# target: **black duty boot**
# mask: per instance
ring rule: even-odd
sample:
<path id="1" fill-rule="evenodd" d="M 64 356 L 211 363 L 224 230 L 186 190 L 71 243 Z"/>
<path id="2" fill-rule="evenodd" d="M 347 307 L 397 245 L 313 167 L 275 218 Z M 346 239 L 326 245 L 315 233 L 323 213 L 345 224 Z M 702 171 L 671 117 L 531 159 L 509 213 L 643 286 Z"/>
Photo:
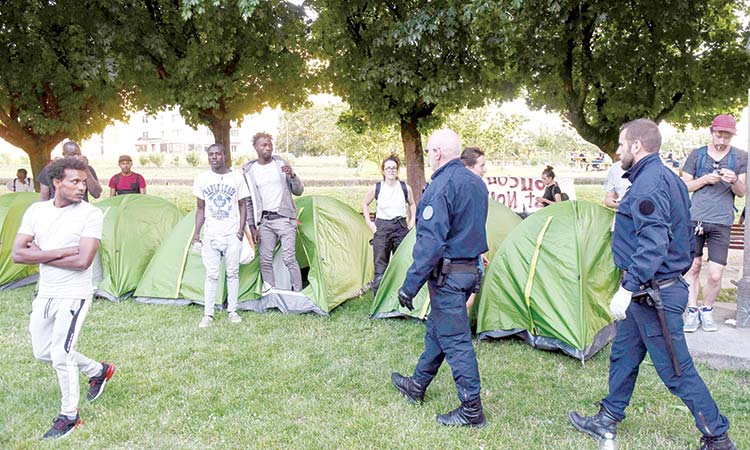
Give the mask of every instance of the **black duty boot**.
<path id="1" fill-rule="evenodd" d="M 704 435 L 701 439 L 701 446 L 698 450 L 738 450 L 734 443 L 733 443 L 726 432 L 718 436 L 706 436 Z"/>
<path id="2" fill-rule="evenodd" d="M 426 388 L 418 384 L 410 377 L 402 375 L 394 371 L 391 376 L 392 383 L 396 389 L 404 395 L 407 399 L 413 403 L 419 403 L 423 402 Z"/>
<path id="3" fill-rule="evenodd" d="M 619 421 L 602 405 L 599 412 L 595 415 L 586 417 L 580 415 L 574 411 L 570 412 L 568 416 L 570 422 L 577 430 L 590 435 L 600 440 L 606 433 L 611 433 L 613 436 L 616 435 L 616 428 Z"/>
<path id="4" fill-rule="evenodd" d="M 483 428 L 487 423 L 482 407 L 481 399 L 478 397 L 477 399 L 462 402 L 460 407 L 446 414 L 436 416 L 437 423 L 447 426 L 467 426 L 475 428 Z"/>

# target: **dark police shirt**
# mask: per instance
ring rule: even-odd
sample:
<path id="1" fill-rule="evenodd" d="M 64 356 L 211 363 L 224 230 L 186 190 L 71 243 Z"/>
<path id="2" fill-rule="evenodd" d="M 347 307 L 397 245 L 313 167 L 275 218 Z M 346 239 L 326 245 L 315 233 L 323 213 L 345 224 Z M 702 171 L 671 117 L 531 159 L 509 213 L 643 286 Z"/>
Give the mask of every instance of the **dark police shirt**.
<path id="1" fill-rule="evenodd" d="M 433 269 L 442 258 L 459 259 L 477 258 L 488 249 L 485 227 L 488 207 L 488 191 L 483 181 L 463 166 L 459 159 L 454 159 L 438 169 L 432 176 L 432 181 L 424 192 L 416 212 L 416 241 L 413 251 L 413 263 L 408 270 L 402 289 L 411 296 L 416 294 L 426 281 Z"/>
<path id="2" fill-rule="evenodd" d="M 623 198 L 617 211 L 614 234 L 612 240 L 612 248 L 615 265 L 619 268 L 627 271 L 622 280 L 623 287 L 630 291 L 638 291 L 643 284 L 652 279 L 659 280 L 673 278 L 685 273 L 690 267 L 693 259 L 695 243 L 694 231 L 690 222 L 690 201 L 686 185 L 678 176 L 662 163 L 657 152 L 643 158 L 622 176 L 631 180 L 632 185 Z"/>

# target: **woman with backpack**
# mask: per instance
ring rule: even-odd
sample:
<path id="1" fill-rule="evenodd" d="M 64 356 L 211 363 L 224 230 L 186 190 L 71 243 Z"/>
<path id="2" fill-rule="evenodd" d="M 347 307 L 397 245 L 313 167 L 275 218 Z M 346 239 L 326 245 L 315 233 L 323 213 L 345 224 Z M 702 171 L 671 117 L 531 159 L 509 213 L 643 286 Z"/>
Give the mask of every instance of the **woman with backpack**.
<path id="1" fill-rule="evenodd" d="M 542 172 L 542 179 L 546 187 L 542 197 L 536 197 L 536 202 L 543 207 L 545 207 L 551 204 L 563 201 L 563 195 L 561 190 L 555 180 L 555 174 L 552 167 L 548 165 Z"/>
<path id="2" fill-rule="evenodd" d="M 410 228 L 414 226 L 416 206 L 411 189 L 406 183 L 398 179 L 398 171 L 401 163 L 396 156 L 390 156 L 382 162 L 381 167 L 383 175 L 383 181 L 377 183 L 369 189 L 364 199 L 362 208 L 365 221 L 374 234 L 372 242 L 374 257 L 374 271 L 373 292 L 376 293 L 383 275 L 392 255 L 398 247 Z M 369 205 L 374 199 L 376 203 L 375 222 L 370 219 Z"/>

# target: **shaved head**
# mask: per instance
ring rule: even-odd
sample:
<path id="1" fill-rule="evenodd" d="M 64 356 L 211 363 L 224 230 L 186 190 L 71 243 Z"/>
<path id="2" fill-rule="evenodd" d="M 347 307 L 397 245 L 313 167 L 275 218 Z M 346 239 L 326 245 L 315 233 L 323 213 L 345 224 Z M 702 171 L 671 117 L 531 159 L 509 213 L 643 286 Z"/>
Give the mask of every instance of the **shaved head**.
<path id="1" fill-rule="evenodd" d="M 457 133 L 450 129 L 441 129 L 432 133 L 427 144 L 426 150 L 430 164 L 434 171 L 438 168 L 454 159 L 460 158 L 461 150 L 461 144 L 460 139 Z"/>
<path id="2" fill-rule="evenodd" d="M 461 146 L 460 139 L 457 133 L 450 129 L 441 129 L 432 133 L 428 141 L 428 148 L 440 148 L 446 157 L 459 157 L 461 152 Z"/>

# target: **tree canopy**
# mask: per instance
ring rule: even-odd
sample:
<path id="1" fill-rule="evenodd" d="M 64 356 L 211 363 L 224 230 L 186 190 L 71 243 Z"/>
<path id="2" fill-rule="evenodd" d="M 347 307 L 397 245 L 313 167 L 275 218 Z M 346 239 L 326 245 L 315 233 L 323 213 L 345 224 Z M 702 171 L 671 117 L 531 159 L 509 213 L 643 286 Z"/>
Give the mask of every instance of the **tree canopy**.
<path id="1" fill-rule="evenodd" d="M 117 67 L 111 53 L 110 34 L 88 10 L 83 2 L 71 0 L 60 0 L 50 3 L 25 0 L 0 3 L 0 137 L 25 151 L 29 157 L 35 176 L 50 159 L 51 150 L 65 138 L 82 139 L 101 131 L 115 120 L 123 120 L 126 116 L 122 94 L 117 83 Z"/>
<path id="2" fill-rule="evenodd" d="M 513 66 L 508 72 L 516 82 L 525 86 L 530 106 L 538 108 L 543 106 L 562 113 L 582 137 L 610 155 L 614 154 L 620 125 L 632 119 L 644 117 L 659 121 L 667 119 L 674 124 L 708 124 L 713 114 L 736 111 L 743 104 L 750 79 L 750 61 L 744 51 L 745 38 L 736 9 L 748 6 L 741 0 L 634 0 L 626 2 L 590 0 L 529 0 L 506 2 L 475 0 L 472 4 L 475 30 L 481 42 L 481 52 L 486 58 L 510 61 Z"/>
<path id="3" fill-rule="evenodd" d="M 511 92 L 508 84 L 497 81 L 499 73 L 504 73 L 502 57 L 487 62 L 477 51 L 477 42 L 471 28 L 473 16 L 465 1 L 449 0 L 399 0 L 384 2 L 372 2 L 364 0 L 311 0 L 311 4 L 319 15 L 313 25 L 313 35 L 321 50 L 319 57 L 327 62 L 327 78 L 331 90 L 349 102 L 353 124 L 362 123 L 374 127 L 390 126 L 399 128 L 405 153 L 408 181 L 415 193 L 420 193 L 425 180 L 421 135 L 422 130 L 435 125 L 445 114 L 467 106 L 479 106 L 488 98 Z M 494 84 L 484 81 L 493 74 Z"/>
<path id="4" fill-rule="evenodd" d="M 137 94 L 136 105 L 152 111 L 168 106 L 178 106 L 188 125 L 207 125 L 218 143 L 222 143 L 230 162 L 230 129 L 232 121 L 240 121 L 244 115 L 260 112 L 265 107 L 281 107 L 289 111 L 305 103 L 311 91 L 313 78 L 306 43 L 307 29 L 302 8 L 280 0 L 268 0 L 248 2 L 175 2 L 171 0 L 114 0 L 102 4 L 108 18 L 120 28 L 117 48 L 130 65 L 125 75 Z"/>

